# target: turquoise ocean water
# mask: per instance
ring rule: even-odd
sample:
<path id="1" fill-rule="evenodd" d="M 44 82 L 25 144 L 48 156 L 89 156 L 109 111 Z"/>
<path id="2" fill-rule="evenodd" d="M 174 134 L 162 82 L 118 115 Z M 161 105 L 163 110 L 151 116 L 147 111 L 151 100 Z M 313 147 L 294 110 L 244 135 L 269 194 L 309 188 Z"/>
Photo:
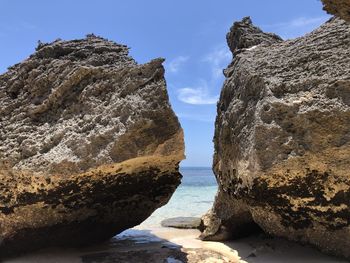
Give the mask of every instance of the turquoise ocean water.
<path id="1" fill-rule="evenodd" d="M 141 226 L 146 228 L 159 227 L 162 220 L 167 218 L 178 217 L 200 217 L 210 209 L 213 203 L 217 189 L 217 185 L 216 180 L 211 168 L 186 167 L 179 169 L 183 176 L 181 185 L 177 189 L 168 203 L 154 212 L 148 219 L 141 224 Z"/>

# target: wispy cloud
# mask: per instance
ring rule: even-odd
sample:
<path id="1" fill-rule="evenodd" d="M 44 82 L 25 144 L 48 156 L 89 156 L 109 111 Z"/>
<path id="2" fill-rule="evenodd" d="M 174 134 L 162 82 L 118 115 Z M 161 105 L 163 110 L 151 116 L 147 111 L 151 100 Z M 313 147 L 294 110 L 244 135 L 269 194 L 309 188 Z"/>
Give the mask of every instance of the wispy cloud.
<path id="1" fill-rule="evenodd" d="M 232 54 L 225 45 L 219 45 L 221 46 L 215 48 L 212 52 L 208 53 L 203 59 L 204 62 L 208 62 L 210 64 L 212 73 L 212 79 L 216 79 L 221 77 L 223 73 L 222 72 L 223 68 L 225 68 L 232 57 Z"/>
<path id="2" fill-rule="evenodd" d="M 185 103 L 196 105 L 204 105 L 215 104 L 218 100 L 219 95 L 210 95 L 206 80 L 202 80 L 200 86 L 194 87 L 190 87 L 182 88 L 178 90 L 178 99 L 181 101 Z"/>
<path id="3" fill-rule="evenodd" d="M 200 64 L 205 63 L 206 67 L 210 69 L 210 73 L 205 78 L 201 78 L 198 80 L 196 85 L 190 86 L 185 87 L 178 90 L 178 99 L 183 102 L 188 104 L 199 105 L 205 105 L 216 104 L 218 100 L 219 96 L 220 88 L 222 84 L 223 79 L 223 75 L 222 71 L 227 65 L 232 57 L 231 53 L 225 45 L 219 45 L 210 52 L 204 56 L 200 60 Z"/>
<path id="4" fill-rule="evenodd" d="M 331 17 L 327 15 L 322 15 L 324 16 L 316 17 L 298 17 L 293 19 L 289 21 L 272 24 L 262 25 L 261 27 L 266 31 L 272 31 L 278 34 L 284 38 L 292 38 L 300 36 L 305 34 L 313 30 L 325 22 Z"/>
<path id="5" fill-rule="evenodd" d="M 290 22 L 287 26 L 294 27 L 298 27 L 313 26 L 317 26 L 325 22 L 329 17 L 327 16 L 323 16 L 321 17 L 315 17 L 311 18 L 301 17 L 295 19 L 291 21 Z"/>
<path id="6" fill-rule="evenodd" d="M 187 56 L 179 56 L 175 58 L 168 63 L 166 64 L 167 68 L 168 71 L 172 73 L 176 73 L 180 70 L 181 66 L 188 61 L 189 57 Z"/>

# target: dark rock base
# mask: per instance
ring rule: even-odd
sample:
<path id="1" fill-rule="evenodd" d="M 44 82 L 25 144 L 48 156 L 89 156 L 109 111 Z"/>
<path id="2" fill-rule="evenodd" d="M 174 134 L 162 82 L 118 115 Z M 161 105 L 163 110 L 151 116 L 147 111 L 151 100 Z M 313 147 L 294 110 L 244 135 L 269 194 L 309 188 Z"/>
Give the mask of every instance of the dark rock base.
<path id="1" fill-rule="evenodd" d="M 100 174 L 94 172 L 69 178 L 65 183 L 61 182 L 61 186 L 49 191 L 40 191 L 36 193 L 27 193 L 28 198 L 23 198 L 23 202 L 16 207 L 7 207 L 8 212 L 1 222 L 0 226 L 6 226 L 9 234 L 3 236 L 0 245 L 0 258 L 17 256 L 23 253 L 52 246 L 69 247 L 78 247 L 92 244 L 106 240 L 125 230 L 141 223 L 152 214 L 155 209 L 167 203 L 175 189 L 180 183 L 181 174 L 175 171 L 163 171 L 152 169 L 129 174 L 123 170 L 112 173 L 108 168 L 105 172 L 99 170 Z M 20 226 L 14 227 L 17 222 L 21 222 Z M 24 214 L 29 209 L 30 213 Z"/>

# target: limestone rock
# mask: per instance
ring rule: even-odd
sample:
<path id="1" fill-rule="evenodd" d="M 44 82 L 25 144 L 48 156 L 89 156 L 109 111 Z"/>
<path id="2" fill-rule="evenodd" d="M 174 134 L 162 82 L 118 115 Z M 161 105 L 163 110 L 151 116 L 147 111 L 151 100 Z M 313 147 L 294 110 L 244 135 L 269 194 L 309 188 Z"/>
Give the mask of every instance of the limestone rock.
<path id="1" fill-rule="evenodd" d="M 347 21 L 348 22 L 350 22 L 350 0 L 322 0 L 322 1 L 324 5 L 324 10 L 331 14 L 332 14 L 341 18 Z"/>
<path id="2" fill-rule="evenodd" d="M 164 77 L 163 59 L 156 59 L 142 65 L 137 64 L 128 54 L 128 47 L 89 34 L 85 39 L 69 41 L 58 40 L 49 44 L 39 43 L 36 52 L 23 62 L 15 65 L 0 77 L 0 255 L 14 254 L 28 250 L 54 245 L 81 245 L 107 239 L 124 230 L 139 224 L 157 208 L 167 203 L 180 181 L 181 176 L 178 170 L 178 164 L 184 157 L 183 133 L 177 118 L 170 107 Z"/>
<path id="3" fill-rule="evenodd" d="M 350 258 L 350 158 L 350 25 L 341 19 L 333 18 L 311 33 L 303 37 L 282 42 L 277 41 L 270 45 L 262 44 L 253 49 L 247 49 L 235 56 L 231 64 L 225 71 L 226 78 L 217 108 L 214 140 L 215 148 L 213 167 L 219 186 L 219 191 L 212 210 L 215 224 L 211 229 L 217 229 L 217 235 L 211 233 L 208 238 L 215 239 L 218 235 L 224 238 L 235 236 L 238 231 L 251 230 L 254 222 L 268 233 L 304 243 L 309 243 L 327 252 Z M 236 29 L 232 28 L 230 34 L 235 34 Z M 215 225 L 221 221 L 220 226 Z"/>
<path id="4" fill-rule="evenodd" d="M 259 28 L 253 25 L 250 17 L 245 17 L 240 21 L 234 23 L 226 37 L 228 45 L 231 51 L 234 55 L 246 49 L 252 48 L 257 45 L 264 43 L 265 44 L 271 44 L 277 42 L 281 42 L 282 40 L 278 35 L 271 33 L 265 33 Z"/>

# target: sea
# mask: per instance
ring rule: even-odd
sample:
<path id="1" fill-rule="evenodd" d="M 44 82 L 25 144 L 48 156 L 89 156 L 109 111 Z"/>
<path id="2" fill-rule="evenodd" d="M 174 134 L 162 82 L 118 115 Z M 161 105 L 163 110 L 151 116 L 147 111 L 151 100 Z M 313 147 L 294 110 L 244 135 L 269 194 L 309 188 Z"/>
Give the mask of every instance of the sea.
<path id="1" fill-rule="evenodd" d="M 200 217 L 206 213 L 211 208 L 213 204 L 217 189 L 217 185 L 215 177 L 210 167 L 180 167 L 180 172 L 183 176 L 180 184 L 167 204 L 159 208 L 147 219 L 138 227 L 145 229 L 160 227 L 162 220 L 175 217 Z"/>
<path id="2" fill-rule="evenodd" d="M 164 206 L 158 209 L 146 220 L 141 225 L 142 228 L 148 228 L 159 227 L 162 220 L 175 217 L 200 217 L 206 213 L 212 206 L 217 190 L 217 183 L 214 175 L 210 167 L 181 167 L 180 172 L 183 176 L 181 184 L 174 193 L 169 202 Z"/>
<path id="3" fill-rule="evenodd" d="M 158 241 L 160 240 L 149 232 L 155 231 L 161 231 L 166 229 L 160 225 L 164 219 L 179 217 L 202 217 L 212 207 L 218 187 L 217 184 L 216 179 L 210 167 L 180 167 L 180 172 L 183 177 L 180 184 L 167 204 L 154 211 L 152 215 L 139 225 L 125 231 L 117 235 L 115 239 L 119 241 L 131 241 L 138 243 L 146 243 Z"/>

